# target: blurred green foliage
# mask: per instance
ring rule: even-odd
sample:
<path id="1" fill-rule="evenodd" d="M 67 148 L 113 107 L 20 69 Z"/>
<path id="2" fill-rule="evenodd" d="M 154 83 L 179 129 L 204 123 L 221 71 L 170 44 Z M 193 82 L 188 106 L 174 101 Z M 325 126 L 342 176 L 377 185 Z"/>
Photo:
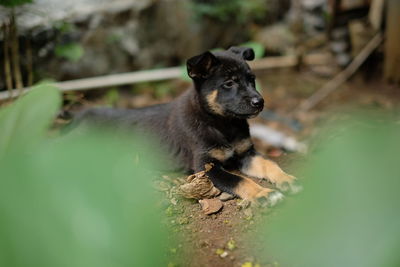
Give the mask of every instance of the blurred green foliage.
<path id="1" fill-rule="evenodd" d="M 109 89 L 104 97 L 107 104 L 107 105 L 111 106 L 115 106 L 117 103 L 120 97 L 120 96 L 119 92 L 117 88 L 111 88 L 113 89 Z"/>
<path id="2" fill-rule="evenodd" d="M 166 81 L 160 81 L 158 82 L 146 82 L 135 84 L 132 88 L 131 92 L 134 94 L 151 94 L 153 98 L 159 99 L 163 99 L 168 96 L 173 96 L 177 93 L 174 87 L 170 82 Z"/>
<path id="3" fill-rule="evenodd" d="M 239 0 L 214 0 L 210 1 L 204 0 L 196 0 L 198 1 L 193 1 L 192 6 L 196 16 L 199 18 L 206 16 L 218 20 L 222 22 L 234 22 L 242 24 L 247 22 L 259 20 L 264 18 L 266 14 L 267 9 L 266 0 L 249 0 L 245 1 Z"/>
<path id="4" fill-rule="evenodd" d="M 106 37 L 106 41 L 108 44 L 112 44 L 120 42 L 122 39 L 123 41 L 124 36 L 120 33 L 113 32 L 111 33 Z"/>
<path id="5" fill-rule="evenodd" d="M 157 99 L 162 99 L 173 93 L 173 88 L 169 83 L 165 83 L 159 82 L 160 83 L 155 83 L 154 88 L 154 94 Z"/>
<path id="6" fill-rule="evenodd" d="M 18 147 L 23 147 L 27 149 L 32 146 L 37 145 L 39 141 L 43 139 L 46 131 L 51 122 L 54 118 L 54 115 L 58 109 L 61 102 L 59 94 L 55 88 L 47 83 L 33 88 L 31 92 L 14 103 L 14 104 L 0 110 L 0 159 Z"/>
<path id="7" fill-rule="evenodd" d="M 60 96 L 56 88 L 49 85 L 40 85 L 0 112 L 1 143 L 0 168 L 0 266 L 52 266 L 164 266 L 165 237 L 155 204 L 157 197 L 151 187 L 148 171 L 159 165 L 159 153 L 141 138 L 122 134 L 111 133 L 106 129 L 96 129 L 76 130 L 65 136 L 51 139 L 44 136 L 59 107 Z"/>
<path id="8" fill-rule="evenodd" d="M 186 63 L 184 66 L 183 64 L 180 68 L 181 70 L 181 74 L 180 78 L 185 81 L 189 81 L 191 82 L 192 80 L 188 74 Z"/>
<path id="9" fill-rule="evenodd" d="M 265 252 L 268 259 L 274 258 L 283 266 L 316 266 L 389 267 L 400 266 L 400 228 L 400 196 L 398 191 L 400 187 L 400 166 L 399 162 L 400 148 L 400 125 L 387 117 L 368 113 L 363 116 L 356 116 L 348 121 L 333 125 L 323 131 L 323 137 L 319 139 L 319 144 L 304 167 L 302 177 L 304 177 L 304 191 L 294 198 L 288 199 L 281 210 L 277 210 L 275 215 L 263 229 L 262 237 L 265 244 Z"/>
<path id="10" fill-rule="evenodd" d="M 2 5 L 6 7 L 13 7 L 29 3 L 31 3 L 34 1 L 32 0 L 1 0 L 0 3 L 0 5 Z"/>
<path id="11" fill-rule="evenodd" d="M 75 24 L 65 21 L 59 21 L 61 22 L 56 22 L 54 26 L 60 33 L 70 33 L 76 30 L 76 28 Z"/>
<path id="12" fill-rule="evenodd" d="M 72 43 L 64 44 L 60 44 L 56 45 L 55 50 L 55 54 L 59 57 L 61 57 L 74 62 L 79 61 L 80 58 L 84 55 L 84 51 L 83 47 L 79 43 L 73 42 Z"/>

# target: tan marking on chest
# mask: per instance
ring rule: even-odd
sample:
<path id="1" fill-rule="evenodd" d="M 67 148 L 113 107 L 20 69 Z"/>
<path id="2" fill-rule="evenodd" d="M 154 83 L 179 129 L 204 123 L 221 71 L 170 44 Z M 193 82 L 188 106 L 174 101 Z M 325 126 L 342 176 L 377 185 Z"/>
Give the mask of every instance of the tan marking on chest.
<path id="1" fill-rule="evenodd" d="M 246 138 L 238 141 L 233 144 L 234 149 L 237 154 L 241 154 L 247 151 L 251 148 L 252 144 L 252 140 L 251 142 L 250 138 Z"/>
<path id="2" fill-rule="evenodd" d="M 223 162 L 232 157 L 234 153 L 234 150 L 231 148 L 227 148 L 224 147 L 220 148 L 214 148 L 212 149 L 208 152 L 209 156 L 222 162 Z"/>
<path id="3" fill-rule="evenodd" d="M 206 96 L 207 102 L 211 110 L 217 114 L 222 115 L 223 115 L 223 111 L 224 111 L 221 105 L 218 103 L 217 98 L 218 94 L 218 90 L 215 90 Z"/>

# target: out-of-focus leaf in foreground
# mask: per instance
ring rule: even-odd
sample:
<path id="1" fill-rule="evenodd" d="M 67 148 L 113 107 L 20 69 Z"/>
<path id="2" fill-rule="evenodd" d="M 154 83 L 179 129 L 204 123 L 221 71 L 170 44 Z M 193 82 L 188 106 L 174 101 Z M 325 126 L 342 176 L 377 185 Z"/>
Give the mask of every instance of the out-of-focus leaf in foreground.
<path id="1" fill-rule="evenodd" d="M 393 123 L 388 119 L 380 117 L 376 120 L 357 117 L 347 123 L 335 126 L 324 132 L 327 136 L 334 131 L 335 138 L 322 138 L 319 146 L 313 153 L 303 172 L 304 182 L 304 191 L 298 196 L 289 200 L 269 223 L 262 228 L 267 258 L 276 260 L 283 266 L 335 266 L 370 267 L 400 266 L 400 208 L 400 126 Z"/>
<path id="2" fill-rule="evenodd" d="M 119 135 L 109 135 L 107 130 L 96 130 L 73 133 L 57 139 L 44 139 L 34 147 L 21 145 L 22 139 L 15 139 L 9 147 L 6 155 L 0 159 L 0 266 L 39 266 L 43 267 L 64 266 L 83 267 L 98 266 L 165 266 L 163 247 L 164 235 L 155 205 L 156 197 L 150 183 L 148 170 L 158 164 L 156 160 L 158 153 L 138 137 Z M 27 96 L 23 99 L 33 105 L 53 106 L 54 102 L 47 103 L 45 95 L 37 99 Z M 28 108 L 17 109 L 13 106 L 9 109 L 15 109 L 21 112 L 17 119 L 28 115 L 32 110 Z M 19 129 L 27 129 L 29 120 L 22 120 Z M 37 113 L 37 117 L 31 119 L 44 121 L 45 113 Z M 13 119 L 2 117 L 2 121 L 9 122 Z M 5 116 L 15 116 L 12 111 Z M 53 94 L 47 90 L 45 94 Z"/>
<path id="3" fill-rule="evenodd" d="M 49 84 L 43 84 L 35 87 L 28 93 L 9 106 L 0 110 L 0 158 L 11 149 L 17 146 L 26 147 L 30 145 L 35 144 L 44 137 L 44 134 L 54 117 L 59 107 L 61 99 L 59 91 L 53 86 Z"/>

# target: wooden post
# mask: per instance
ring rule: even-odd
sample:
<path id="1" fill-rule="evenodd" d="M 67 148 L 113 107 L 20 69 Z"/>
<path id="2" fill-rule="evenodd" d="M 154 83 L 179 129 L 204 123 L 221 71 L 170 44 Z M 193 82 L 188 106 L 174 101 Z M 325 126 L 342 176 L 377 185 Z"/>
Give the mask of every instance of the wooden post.
<path id="1" fill-rule="evenodd" d="M 388 0 L 388 4 L 386 20 L 387 27 L 386 31 L 385 54 L 384 72 L 384 76 L 387 81 L 396 83 L 400 83 L 400 29 L 399 25 L 400 21 L 400 0 Z"/>

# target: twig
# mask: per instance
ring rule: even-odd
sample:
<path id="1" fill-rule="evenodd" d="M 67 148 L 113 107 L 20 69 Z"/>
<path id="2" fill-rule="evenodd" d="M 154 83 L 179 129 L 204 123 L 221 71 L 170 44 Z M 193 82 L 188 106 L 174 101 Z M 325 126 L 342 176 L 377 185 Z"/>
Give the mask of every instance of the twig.
<path id="1" fill-rule="evenodd" d="M 6 86 L 8 93 L 8 97 L 11 101 L 12 97 L 12 77 L 10 64 L 9 51 L 9 26 L 7 21 L 3 25 L 3 36 L 4 36 L 3 40 L 3 44 L 4 64 L 4 71 Z"/>
<path id="2" fill-rule="evenodd" d="M 325 98 L 351 77 L 359 68 L 365 61 L 368 57 L 381 43 L 383 39 L 381 33 L 377 33 L 354 59 L 346 68 L 338 74 L 310 97 L 302 103 L 298 109 L 295 113 L 308 111 L 317 105 L 321 101 Z"/>
<path id="3" fill-rule="evenodd" d="M 30 39 L 30 35 L 28 34 L 26 38 L 25 45 L 26 43 L 26 66 L 28 75 L 27 80 L 27 84 L 28 86 L 32 86 L 33 84 L 33 63 L 32 48 Z"/>
<path id="4" fill-rule="evenodd" d="M 19 43 L 17 31 L 17 27 L 15 15 L 15 11 L 16 10 L 12 9 L 11 14 L 11 53 L 13 69 L 14 78 L 15 84 L 17 89 L 19 89 L 18 95 L 21 95 L 23 91 L 23 86 L 22 77 L 20 69 L 19 54 Z"/>

